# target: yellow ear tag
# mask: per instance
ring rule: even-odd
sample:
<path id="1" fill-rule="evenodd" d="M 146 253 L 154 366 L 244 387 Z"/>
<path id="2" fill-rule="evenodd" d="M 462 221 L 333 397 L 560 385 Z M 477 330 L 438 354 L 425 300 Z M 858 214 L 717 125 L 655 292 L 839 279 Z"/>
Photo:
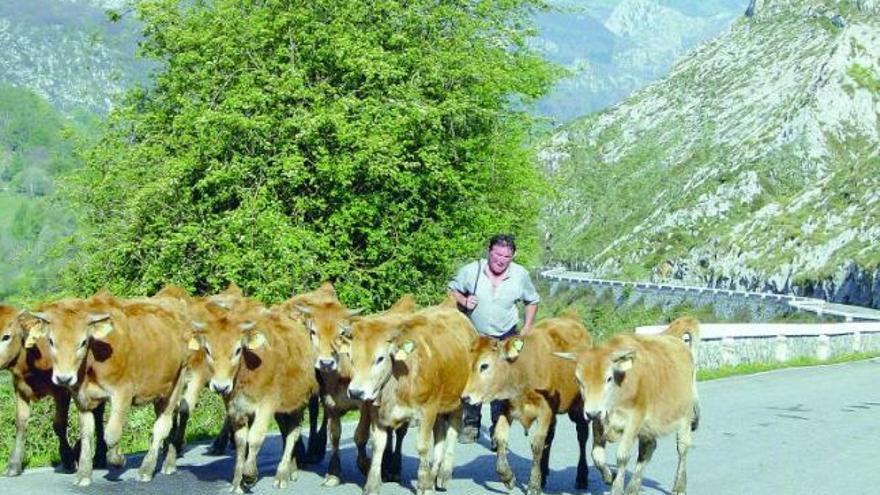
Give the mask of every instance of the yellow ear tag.
<path id="1" fill-rule="evenodd" d="M 24 346 L 26 348 L 31 348 L 35 346 L 38 338 L 37 336 L 30 334 L 26 338 Z"/>
<path id="2" fill-rule="evenodd" d="M 512 345 L 514 349 L 518 352 L 519 352 L 523 349 L 524 343 L 522 339 L 518 338 L 514 340 Z"/>
<path id="3" fill-rule="evenodd" d="M 632 361 L 631 359 L 627 359 L 617 365 L 617 370 L 624 372 L 629 371 L 632 367 Z"/>
<path id="4" fill-rule="evenodd" d="M 198 341 L 195 337 L 193 337 L 189 339 L 188 345 L 188 349 L 192 351 L 198 351 L 201 347 Z"/>
<path id="5" fill-rule="evenodd" d="M 108 321 L 103 321 L 96 324 L 92 336 L 98 339 L 102 339 L 106 337 L 113 331 L 113 325 Z"/>
<path id="6" fill-rule="evenodd" d="M 403 343 L 402 342 L 400 349 L 397 350 L 394 355 L 394 359 L 398 361 L 402 361 L 406 359 L 413 351 L 415 346 L 413 342 L 409 340 Z"/>

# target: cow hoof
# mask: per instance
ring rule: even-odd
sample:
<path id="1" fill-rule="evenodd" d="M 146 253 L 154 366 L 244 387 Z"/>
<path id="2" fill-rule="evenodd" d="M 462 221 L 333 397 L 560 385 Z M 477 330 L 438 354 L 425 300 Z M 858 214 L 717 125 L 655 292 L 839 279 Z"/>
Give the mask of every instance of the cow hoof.
<path id="1" fill-rule="evenodd" d="M 511 490 L 515 487 L 516 481 L 515 477 L 511 476 L 510 478 L 506 479 L 502 479 L 503 484 L 504 484 L 507 489 L 507 490 Z"/>
<path id="2" fill-rule="evenodd" d="M 279 489 L 283 489 L 287 488 L 288 484 L 288 480 L 281 478 L 283 479 L 276 478 L 273 482 L 273 487 Z"/>
<path id="3" fill-rule="evenodd" d="M 230 490 L 231 493 L 239 494 L 243 494 L 245 493 L 243 489 L 240 487 L 233 486 Z"/>
<path id="4" fill-rule="evenodd" d="M 110 466 L 117 467 L 125 467 L 126 459 L 124 455 L 119 453 L 112 453 L 108 454 L 107 461 Z"/>
<path id="5" fill-rule="evenodd" d="M 206 451 L 206 455 L 211 456 L 222 456 L 226 454 L 226 450 L 225 446 L 220 446 L 212 444 L 210 448 Z"/>
<path id="6" fill-rule="evenodd" d="M 244 474 L 242 478 L 241 486 L 246 490 L 249 491 L 253 488 L 256 483 L 257 479 L 256 475 Z"/>
<path id="7" fill-rule="evenodd" d="M 163 466 L 161 473 L 164 475 L 172 475 L 176 473 L 177 471 L 176 465 L 172 465 L 168 466 Z"/>
<path id="8" fill-rule="evenodd" d="M 542 491 L 540 487 L 538 487 L 530 486 L 527 491 L 527 495 L 541 495 Z"/>
<path id="9" fill-rule="evenodd" d="M 153 477 L 152 474 L 144 472 L 140 472 L 138 476 L 139 481 L 142 482 L 146 483 L 151 481 Z"/>
<path id="10" fill-rule="evenodd" d="M 341 480 L 340 477 L 333 475 L 327 475 L 320 486 L 329 487 L 335 487 L 341 484 Z"/>
<path id="11" fill-rule="evenodd" d="M 91 477 L 77 477 L 75 481 L 74 482 L 74 486 L 82 487 L 86 487 L 90 486 L 92 482 Z"/>

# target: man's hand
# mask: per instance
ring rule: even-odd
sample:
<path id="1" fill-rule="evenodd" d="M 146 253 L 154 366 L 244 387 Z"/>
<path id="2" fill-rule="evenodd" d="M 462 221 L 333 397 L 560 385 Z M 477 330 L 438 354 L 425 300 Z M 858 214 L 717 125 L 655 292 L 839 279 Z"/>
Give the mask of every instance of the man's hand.
<path id="1" fill-rule="evenodd" d="M 477 306 L 478 302 L 478 298 L 474 295 L 470 295 L 465 298 L 464 301 L 463 305 L 466 309 L 471 310 L 472 310 Z"/>

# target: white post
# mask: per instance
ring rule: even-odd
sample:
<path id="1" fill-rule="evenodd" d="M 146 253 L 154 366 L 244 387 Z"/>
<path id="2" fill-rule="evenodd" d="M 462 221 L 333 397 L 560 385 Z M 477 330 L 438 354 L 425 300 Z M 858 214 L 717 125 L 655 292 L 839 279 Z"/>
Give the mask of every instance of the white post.
<path id="1" fill-rule="evenodd" d="M 824 361 L 828 360 L 830 353 L 830 337 L 824 334 L 819 336 L 817 344 L 816 352 L 816 356 L 820 361 Z"/>
<path id="2" fill-rule="evenodd" d="M 775 356 L 776 360 L 781 362 L 789 360 L 789 351 L 786 337 L 782 335 L 777 335 L 775 343 Z"/>
<path id="3" fill-rule="evenodd" d="M 862 337 L 861 332 L 857 331 L 853 333 L 852 340 L 852 351 L 855 353 L 861 352 L 862 348 Z"/>

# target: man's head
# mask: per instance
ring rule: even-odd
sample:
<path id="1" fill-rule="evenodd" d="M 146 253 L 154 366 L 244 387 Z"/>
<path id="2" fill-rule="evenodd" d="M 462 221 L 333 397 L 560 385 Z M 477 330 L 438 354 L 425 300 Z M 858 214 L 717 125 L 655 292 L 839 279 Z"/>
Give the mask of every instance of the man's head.
<path id="1" fill-rule="evenodd" d="M 493 236 L 489 241 L 488 252 L 488 264 L 490 269 L 495 275 L 499 275 L 505 272 L 511 263 L 516 250 L 515 238 L 512 235 L 501 234 Z"/>

